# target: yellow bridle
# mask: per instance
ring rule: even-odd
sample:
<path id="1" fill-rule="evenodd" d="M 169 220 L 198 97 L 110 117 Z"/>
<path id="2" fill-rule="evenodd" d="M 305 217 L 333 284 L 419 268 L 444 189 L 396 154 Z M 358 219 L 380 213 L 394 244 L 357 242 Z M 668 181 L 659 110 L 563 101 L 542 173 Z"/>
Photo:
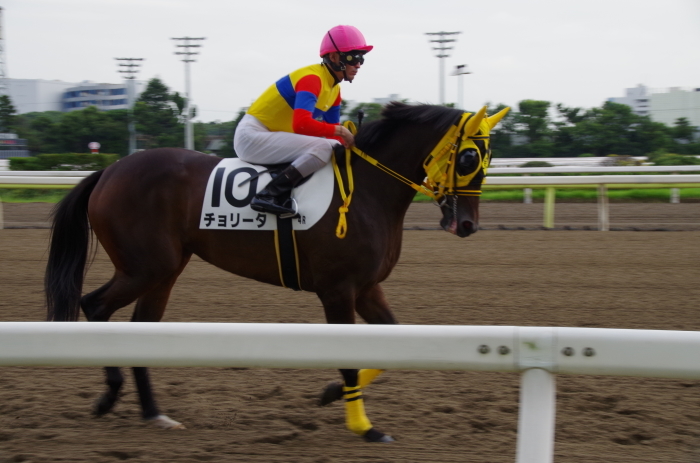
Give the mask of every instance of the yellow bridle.
<path id="1" fill-rule="evenodd" d="M 343 204 L 339 209 L 340 216 L 336 231 L 336 237 L 343 239 L 347 232 L 346 214 L 349 210 L 354 188 L 354 183 L 351 165 L 351 154 L 355 153 L 369 163 L 419 192 L 428 196 L 439 204 L 445 200 L 446 196 L 480 196 L 482 190 L 469 190 L 465 189 L 482 169 L 485 175 L 490 161 L 489 136 L 490 129 L 504 116 L 509 107 L 490 118 L 486 118 L 486 106 L 477 113 L 463 113 L 458 124 L 452 125 L 428 156 L 423 164 L 426 174 L 424 182 L 420 185 L 401 175 L 355 147 L 346 149 L 345 163 L 348 180 L 348 193 L 346 194 L 342 177 L 334 155 L 332 157 L 332 163 Z M 471 147 L 478 153 L 479 161 L 474 170 L 466 175 L 459 175 L 456 171 L 458 153 Z M 343 125 L 354 135 L 358 131 L 352 121 L 345 121 Z M 484 152 L 477 146 L 474 140 L 485 140 Z M 482 135 L 476 135 L 480 130 Z"/>

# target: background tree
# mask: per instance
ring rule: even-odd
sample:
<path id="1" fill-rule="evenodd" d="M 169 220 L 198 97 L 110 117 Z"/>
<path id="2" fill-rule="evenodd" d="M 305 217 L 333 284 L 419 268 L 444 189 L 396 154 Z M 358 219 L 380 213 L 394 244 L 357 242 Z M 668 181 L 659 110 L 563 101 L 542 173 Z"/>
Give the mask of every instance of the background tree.
<path id="1" fill-rule="evenodd" d="M 676 120 L 673 127 L 670 130 L 670 135 L 672 139 L 670 150 L 675 153 L 691 155 L 700 155 L 700 137 L 697 136 L 700 129 L 691 125 L 687 118 L 682 117 Z"/>
<path id="2" fill-rule="evenodd" d="M 0 132 L 7 133 L 12 132 L 14 128 L 15 124 L 16 113 L 16 109 L 12 103 L 10 97 L 6 95 L 0 95 Z"/>
<path id="3" fill-rule="evenodd" d="M 154 78 L 149 81 L 145 90 L 136 102 L 134 108 L 134 114 L 136 121 L 136 130 L 147 137 L 146 148 L 165 147 L 179 147 L 184 145 L 184 127 L 179 118 L 181 112 L 178 108 L 178 103 L 185 105 L 178 93 L 171 94 L 168 87 L 158 78 Z"/>
<path id="4" fill-rule="evenodd" d="M 514 123 L 513 112 L 512 108 L 508 113 L 490 133 L 490 146 L 493 157 L 512 157 L 512 137 L 515 132 Z M 508 106 L 500 103 L 494 107 L 490 103 L 486 103 L 488 115 L 494 115 Z"/>
<path id="5" fill-rule="evenodd" d="M 84 109 L 67 113 L 59 121 L 54 131 L 56 137 L 57 153 L 65 152 L 82 153 L 89 152 L 88 143 L 95 141 L 101 144 L 100 152 L 124 155 L 127 154 L 129 137 L 127 121 L 128 115 L 126 110 L 99 111 L 95 106 L 89 106 Z"/>
<path id="6" fill-rule="evenodd" d="M 351 108 L 345 107 L 345 111 L 341 113 L 357 125 L 358 123 L 358 114 L 361 109 L 364 112 L 363 123 L 369 122 L 380 119 L 383 106 L 377 103 L 360 103 Z"/>
<path id="7" fill-rule="evenodd" d="M 554 146 L 552 139 L 551 121 L 548 113 L 551 103 L 547 101 L 537 100 L 523 100 L 518 105 L 518 112 L 513 115 L 513 119 L 515 134 L 519 136 L 525 143 L 519 146 L 517 152 L 519 157 L 550 157 L 554 156 Z"/>

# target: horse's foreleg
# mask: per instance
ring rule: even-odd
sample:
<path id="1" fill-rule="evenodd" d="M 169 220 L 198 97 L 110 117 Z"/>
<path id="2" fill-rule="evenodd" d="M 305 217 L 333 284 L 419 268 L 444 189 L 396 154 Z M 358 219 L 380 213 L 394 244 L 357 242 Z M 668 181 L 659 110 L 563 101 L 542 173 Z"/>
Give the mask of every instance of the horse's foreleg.
<path id="1" fill-rule="evenodd" d="M 359 369 L 341 369 L 340 371 L 344 379 L 344 384 L 341 389 L 345 404 L 346 427 L 354 433 L 363 437 L 370 442 L 391 442 L 395 439 L 375 429 L 367 417 L 365 411 L 359 377 Z M 319 294 L 325 310 L 327 322 L 352 324 L 355 320 L 355 298 L 342 292 L 335 292 L 327 295 Z"/>
<path id="2" fill-rule="evenodd" d="M 365 413 L 364 402 L 362 395 L 362 390 L 359 384 L 358 374 L 359 370 L 341 369 L 341 373 L 344 379 L 343 393 L 345 404 L 346 427 L 352 432 L 363 437 L 367 442 L 379 442 L 386 443 L 395 441 L 392 437 L 379 431 L 374 428 Z"/>
<path id="3" fill-rule="evenodd" d="M 387 303 L 380 285 L 376 285 L 369 290 L 359 295 L 356 299 L 356 311 L 368 324 L 398 324 L 394 316 Z M 324 406 L 343 398 L 343 385 L 339 382 L 332 382 L 326 386 L 321 396 L 320 405 Z M 373 382 L 384 370 L 374 369 L 360 369 L 358 376 L 358 386 L 363 389 Z"/>

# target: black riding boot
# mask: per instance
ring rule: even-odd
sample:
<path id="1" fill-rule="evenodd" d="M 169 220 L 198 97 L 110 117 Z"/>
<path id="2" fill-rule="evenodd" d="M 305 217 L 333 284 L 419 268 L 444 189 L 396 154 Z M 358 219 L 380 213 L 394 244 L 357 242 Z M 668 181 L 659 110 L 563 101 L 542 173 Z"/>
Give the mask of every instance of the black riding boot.
<path id="1" fill-rule="evenodd" d="M 295 214 L 294 210 L 285 206 L 280 196 L 292 190 L 303 178 L 300 172 L 294 167 L 290 165 L 276 177 L 261 191 L 255 195 L 250 204 L 251 208 L 256 211 L 270 213 L 278 215 L 285 214 Z"/>

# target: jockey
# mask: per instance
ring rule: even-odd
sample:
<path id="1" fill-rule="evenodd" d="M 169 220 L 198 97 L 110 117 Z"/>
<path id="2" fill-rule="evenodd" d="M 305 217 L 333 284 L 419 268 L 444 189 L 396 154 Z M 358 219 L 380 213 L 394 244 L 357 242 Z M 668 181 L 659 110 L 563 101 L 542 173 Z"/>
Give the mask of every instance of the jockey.
<path id="1" fill-rule="evenodd" d="M 351 83 L 364 61 L 364 55 L 374 47 L 367 44 L 361 32 L 353 26 L 339 25 L 329 30 L 323 38 L 320 49 L 321 63 L 312 65 L 296 70 L 280 79 L 266 90 L 250 107 L 238 125 L 234 137 L 234 147 L 240 159 L 255 164 L 275 164 L 291 162 L 290 166 L 283 171 L 252 199 L 250 206 L 253 210 L 278 214 L 292 214 L 296 211 L 285 206 L 279 198 L 282 194 L 290 191 L 302 180 L 328 163 L 334 150 L 354 146 L 354 136 L 340 123 L 340 82 L 345 80 Z"/>

